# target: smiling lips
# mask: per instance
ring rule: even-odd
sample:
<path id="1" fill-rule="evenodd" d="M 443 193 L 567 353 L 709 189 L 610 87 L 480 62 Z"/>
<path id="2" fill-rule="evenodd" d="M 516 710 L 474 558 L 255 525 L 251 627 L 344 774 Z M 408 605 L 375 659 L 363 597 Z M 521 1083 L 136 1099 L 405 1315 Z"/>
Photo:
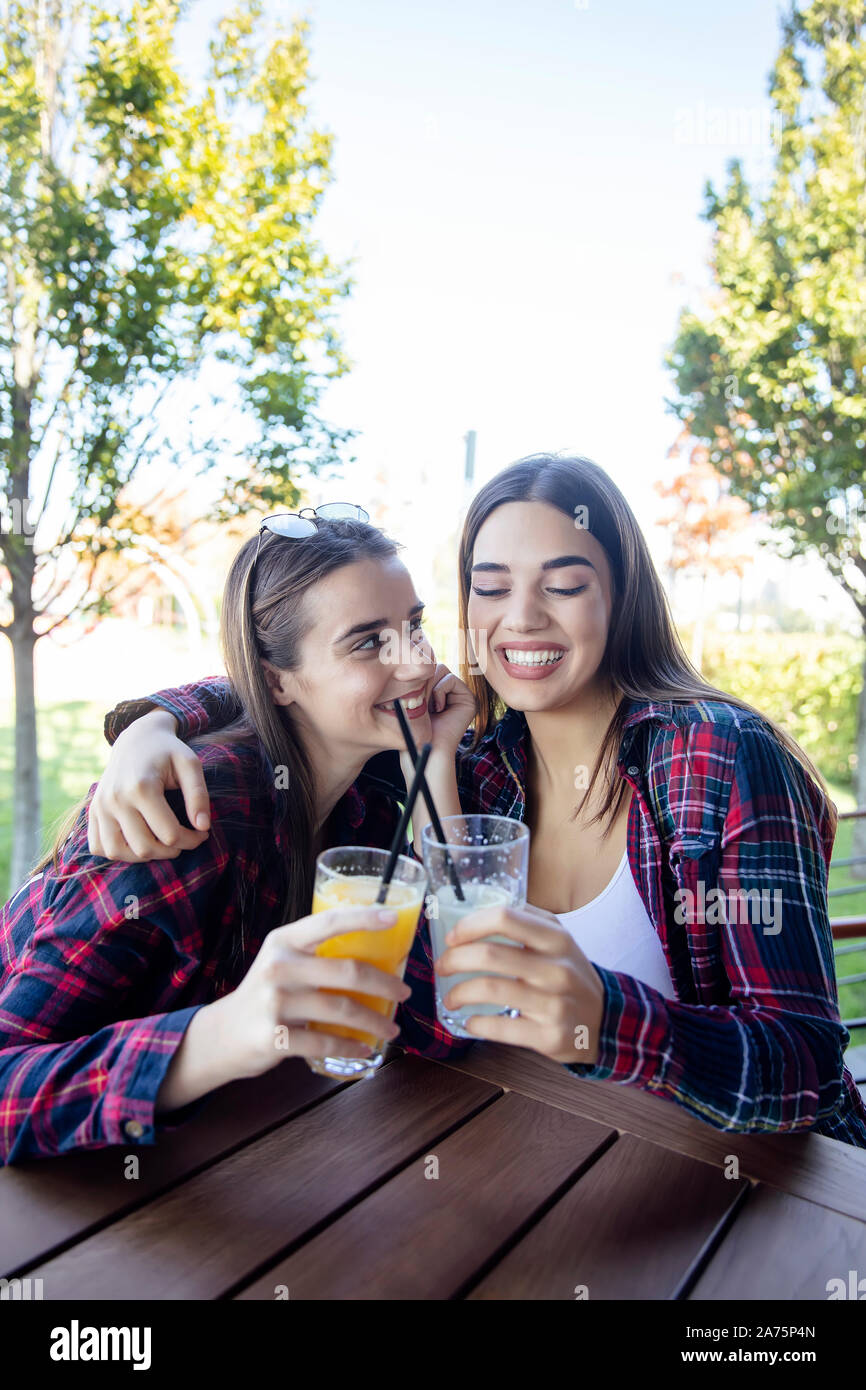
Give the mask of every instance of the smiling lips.
<path id="1" fill-rule="evenodd" d="M 537 680 L 545 678 L 559 667 L 567 649 L 556 643 L 526 642 L 501 644 L 495 650 L 506 673 L 519 680 Z"/>
<path id="2" fill-rule="evenodd" d="M 423 686 L 414 692 L 410 692 L 399 697 L 407 716 L 410 720 L 421 717 L 427 710 L 427 702 Z M 377 709 L 390 714 L 396 718 L 396 711 L 393 700 L 373 706 Z"/>

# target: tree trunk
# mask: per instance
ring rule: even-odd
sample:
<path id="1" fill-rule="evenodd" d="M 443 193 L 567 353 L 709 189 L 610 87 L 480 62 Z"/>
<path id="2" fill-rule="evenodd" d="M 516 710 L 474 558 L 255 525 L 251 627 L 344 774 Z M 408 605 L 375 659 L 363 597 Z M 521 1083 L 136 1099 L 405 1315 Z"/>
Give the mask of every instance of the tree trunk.
<path id="1" fill-rule="evenodd" d="M 855 779 L 857 807 L 866 807 L 866 648 L 864 648 L 864 658 L 858 709 L 857 752 L 857 766 Z M 861 855 L 866 856 L 866 817 L 855 819 L 851 855 L 856 856 Z M 866 879 L 866 860 L 860 864 L 852 864 L 849 871 L 853 879 Z"/>
<path id="2" fill-rule="evenodd" d="M 36 638 L 31 625 L 28 630 L 12 630 L 11 638 L 13 650 L 15 685 L 15 763 L 13 805 L 14 829 L 9 896 L 27 879 L 31 866 L 41 850 L 41 818 L 34 675 L 34 653 Z"/>

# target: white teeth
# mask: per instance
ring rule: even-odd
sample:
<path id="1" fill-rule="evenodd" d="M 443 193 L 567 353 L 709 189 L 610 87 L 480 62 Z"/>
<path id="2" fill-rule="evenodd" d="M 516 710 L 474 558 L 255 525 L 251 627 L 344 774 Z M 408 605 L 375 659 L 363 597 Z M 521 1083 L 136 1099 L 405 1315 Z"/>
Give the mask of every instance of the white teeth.
<path id="1" fill-rule="evenodd" d="M 506 649 L 505 654 L 510 663 L 530 666 L 551 664 L 562 658 L 565 652 L 552 650 L 530 651 L 519 649 Z"/>
<path id="2" fill-rule="evenodd" d="M 425 696 L 414 697 L 408 700 L 401 696 L 401 702 L 406 710 L 411 710 L 416 709 L 425 703 Z M 377 707 L 393 711 L 395 707 L 394 701 L 391 701 Z"/>

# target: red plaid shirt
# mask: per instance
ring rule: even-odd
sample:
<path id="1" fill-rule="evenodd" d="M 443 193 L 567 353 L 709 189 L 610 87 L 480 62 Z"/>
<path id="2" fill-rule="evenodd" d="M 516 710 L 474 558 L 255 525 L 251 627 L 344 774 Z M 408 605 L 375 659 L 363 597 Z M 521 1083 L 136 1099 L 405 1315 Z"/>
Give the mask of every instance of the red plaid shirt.
<path id="1" fill-rule="evenodd" d="M 606 990 L 597 1064 L 564 1064 L 574 1075 L 634 1085 L 673 1101 L 717 1129 L 745 1132 L 791 1132 L 809 1130 L 866 1148 L 866 1106 L 842 1057 L 851 1036 L 840 1020 L 827 897 L 827 877 L 833 843 L 827 801 L 811 780 L 789 764 L 763 721 L 724 701 L 684 703 L 631 701 L 618 759 L 618 771 L 634 790 L 627 831 L 628 861 L 635 884 L 660 939 L 677 996 L 674 1001 L 628 974 L 595 966 Z M 468 733 L 457 755 L 458 786 L 463 810 L 525 818 L 528 732 L 524 715 L 510 710 L 471 753 Z M 155 703 L 177 716 L 181 736 L 188 738 L 237 714 L 224 679 L 215 678 L 115 710 L 106 720 L 106 736 Z M 755 892 L 781 904 L 781 929 L 765 931 L 766 921 L 715 920 L 719 913 L 700 909 L 719 895 Z M 422 982 L 425 1016 L 416 1013 L 413 1024 L 443 1044 L 434 1018 L 425 945 Z M 390 781 L 403 787 L 397 754 L 381 756 Z"/>
<path id="2" fill-rule="evenodd" d="M 272 777 L 267 775 L 257 745 L 210 745 L 200 751 L 212 807 L 212 830 L 202 845 L 173 859 L 127 866 L 88 853 L 86 812 L 82 812 L 60 858 L 58 872 L 51 866 L 22 885 L 0 914 L 0 1164 L 120 1143 L 153 1144 L 159 1133 L 174 1130 L 207 1103 L 206 1096 L 177 1111 L 155 1113 L 156 1094 L 196 1009 L 238 986 L 270 930 L 281 923 L 282 892 L 278 890 L 287 846 Z M 375 757 L 336 805 L 324 830 L 324 845 L 352 843 L 389 847 L 401 809 L 396 794 Z M 401 1044 L 420 1055 L 440 1059 L 463 1052 L 472 1042 L 453 1038 L 436 1022 L 429 929 L 423 914 L 404 976 L 414 992 L 396 1011 Z M 178 792 L 168 794 L 178 815 L 187 824 Z"/>

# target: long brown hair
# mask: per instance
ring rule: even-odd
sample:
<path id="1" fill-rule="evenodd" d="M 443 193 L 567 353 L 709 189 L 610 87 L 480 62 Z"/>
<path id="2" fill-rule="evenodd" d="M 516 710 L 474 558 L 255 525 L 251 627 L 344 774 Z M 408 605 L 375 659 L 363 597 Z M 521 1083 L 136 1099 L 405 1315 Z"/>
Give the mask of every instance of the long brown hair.
<path id="1" fill-rule="evenodd" d="M 292 671 L 300 665 L 300 645 L 310 625 L 304 598 L 315 585 L 337 569 L 365 558 L 387 559 L 403 548 L 374 526 L 357 520 L 318 518 L 316 535 L 290 541 L 266 531 L 256 563 L 257 535 L 246 541 L 235 556 L 225 583 L 219 631 L 233 708 L 241 711 L 229 726 L 189 741 L 193 749 L 214 742 L 244 742 L 259 748 L 262 778 L 276 798 L 275 822 L 285 826 L 288 846 L 284 864 L 283 921 L 288 923 L 309 912 L 312 900 L 315 826 L 315 790 L 303 749 L 289 711 L 274 704 L 261 663 L 263 657 L 280 670 Z M 88 802 L 86 797 L 63 819 L 53 847 L 31 871 L 35 874 L 52 862 L 57 870 L 60 852 Z M 255 890 L 238 880 L 235 886 L 241 898 L 242 922 Z M 180 793 L 169 793 L 178 807 Z"/>
<path id="2" fill-rule="evenodd" d="M 538 454 L 521 459 L 503 470 L 482 487 L 470 505 L 463 527 L 459 557 L 459 610 L 462 632 L 469 633 L 468 608 L 474 547 L 480 527 L 497 507 L 510 502 L 542 501 L 553 506 L 587 529 L 603 547 L 610 567 L 613 603 L 606 647 L 597 675 L 622 697 L 605 733 L 596 764 L 580 806 L 588 805 L 601 768 L 606 768 L 607 788 L 602 806 L 589 825 L 611 814 L 604 835 L 608 833 L 630 788 L 614 771 L 630 698 L 683 703 L 708 700 L 722 700 L 759 718 L 774 735 L 783 753 L 816 781 L 826 799 L 834 836 L 838 815 L 820 771 L 790 735 L 766 715 L 744 701 L 707 683 L 689 660 L 675 628 L 666 596 L 639 525 L 622 492 L 600 467 L 585 457 Z M 507 710 L 483 674 L 473 670 L 468 660 L 461 665 L 461 676 L 476 697 L 478 708 L 474 724 L 473 749 Z"/>
<path id="3" fill-rule="evenodd" d="M 241 716 L 229 730 L 229 737 L 257 739 L 263 751 L 265 765 L 288 831 L 288 852 L 284 866 L 287 880 L 283 921 L 293 921 L 309 912 L 313 893 L 315 820 L 315 789 L 302 745 L 289 710 L 274 704 L 261 663 L 261 657 L 283 672 L 294 670 L 300 665 L 300 644 L 310 625 L 304 598 L 315 585 L 339 568 L 366 558 L 388 559 L 402 548 L 375 526 L 356 520 L 318 519 L 316 536 L 289 541 L 266 532 L 254 570 L 252 565 L 258 538 L 249 539 L 237 554 L 227 576 L 221 618 L 221 641 L 230 688 L 241 705 Z M 213 738 L 223 742 L 227 730 L 220 730 Z M 276 778 L 276 769 L 286 769 L 285 777 Z"/>

